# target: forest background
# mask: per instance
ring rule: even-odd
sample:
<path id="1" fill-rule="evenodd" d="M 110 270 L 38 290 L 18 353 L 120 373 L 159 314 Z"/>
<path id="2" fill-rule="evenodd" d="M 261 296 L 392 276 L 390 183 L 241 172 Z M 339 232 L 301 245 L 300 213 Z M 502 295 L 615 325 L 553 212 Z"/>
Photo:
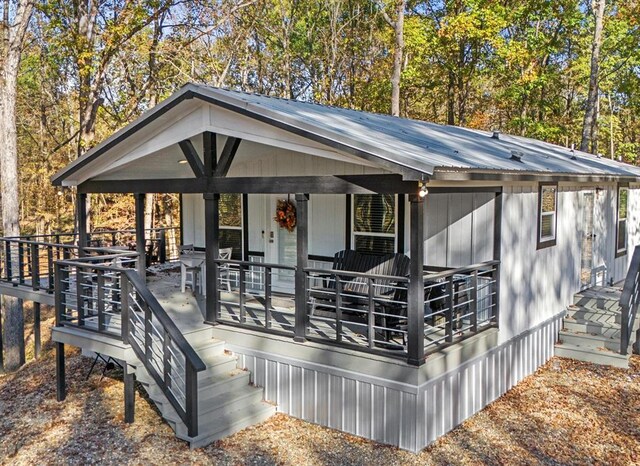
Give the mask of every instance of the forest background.
<path id="1" fill-rule="evenodd" d="M 17 142 L 20 229 L 23 234 L 73 230 L 73 191 L 51 186 L 50 175 L 190 81 L 293 99 L 526 136 L 638 164 L 640 160 L 640 6 L 634 1 L 455 0 L 451 1 L 297 0 L 52 0 L 44 2 L 2 0 L 2 66 L 9 65 L 13 46 L 21 59 L 17 68 L 15 117 Z M 92 198 L 92 227 L 131 228 L 134 214 L 131 196 L 99 196 Z M 157 226 L 170 223 L 179 201 L 171 195 L 149 196 L 147 222 Z M 13 41 L 21 20 L 25 34 L 16 46 Z"/>

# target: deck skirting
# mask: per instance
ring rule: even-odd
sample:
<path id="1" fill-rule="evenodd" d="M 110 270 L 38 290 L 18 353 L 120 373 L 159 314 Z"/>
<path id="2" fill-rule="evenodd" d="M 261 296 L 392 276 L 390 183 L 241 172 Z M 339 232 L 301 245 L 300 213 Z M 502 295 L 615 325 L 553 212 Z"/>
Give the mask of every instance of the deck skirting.
<path id="1" fill-rule="evenodd" d="M 564 313 L 560 314 L 509 340 L 463 361 L 445 372 L 429 377 L 429 358 L 424 366 L 414 369 L 426 373 L 426 380 L 418 385 L 352 371 L 336 371 L 319 364 L 253 348 L 240 347 L 227 343 L 228 348 L 238 355 L 238 367 L 251 371 L 253 383 L 264 388 L 266 400 L 276 403 L 279 411 L 300 419 L 415 452 L 424 448 L 499 397 L 551 358 Z"/>

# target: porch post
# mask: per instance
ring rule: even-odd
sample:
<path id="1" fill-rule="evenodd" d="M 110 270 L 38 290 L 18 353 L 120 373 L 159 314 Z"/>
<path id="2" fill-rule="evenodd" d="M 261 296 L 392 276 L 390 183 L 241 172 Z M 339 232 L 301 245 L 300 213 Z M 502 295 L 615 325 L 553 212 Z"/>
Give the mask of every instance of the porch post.
<path id="1" fill-rule="evenodd" d="M 220 194 L 205 193 L 204 195 L 205 211 L 205 269 L 207 270 L 205 288 L 206 292 L 205 305 L 205 322 L 213 325 L 217 325 L 217 317 L 219 305 L 218 284 L 219 279 L 218 274 L 219 272 L 214 260 L 219 257 L 219 206 Z"/>
<path id="2" fill-rule="evenodd" d="M 408 363 L 417 366 L 424 364 L 424 280 L 423 276 L 424 248 L 424 205 L 423 198 L 417 195 L 409 195 L 410 207 L 410 271 L 408 297 L 408 308 L 407 312 L 408 320 Z"/>
<path id="3" fill-rule="evenodd" d="M 139 193 L 135 193 L 135 219 L 136 241 L 136 251 L 138 255 L 137 264 L 138 273 L 144 281 L 146 277 L 146 242 L 144 226 L 144 218 L 145 194 Z"/>
<path id="4" fill-rule="evenodd" d="M 297 219 L 296 225 L 297 241 L 297 265 L 295 273 L 295 314 L 294 341 L 301 342 L 306 342 L 307 313 L 306 282 L 306 277 L 305 270 L 308 266 L 308 206 L 309 194 L 295 194 Z"/>
<path id="5" fill-rule="evenodd" d="M 56 366 L 56 397 L 57 401 L 63 401 L 66 397 L 66 388 L 65 365 L 64 344 L 59 342 L 55 342 Z"/>
<path id="6" fill-rule="evenodd" d="M 79 249 L 78 254 L 80 258 L 86 255 L 84 250 L 87 246 L 87 212 L 86 208 L 87 202 L 87 193 L 78 193 L 76 200 L 76 214 L 78 225 L 78 242 L 77 242 Z"/>

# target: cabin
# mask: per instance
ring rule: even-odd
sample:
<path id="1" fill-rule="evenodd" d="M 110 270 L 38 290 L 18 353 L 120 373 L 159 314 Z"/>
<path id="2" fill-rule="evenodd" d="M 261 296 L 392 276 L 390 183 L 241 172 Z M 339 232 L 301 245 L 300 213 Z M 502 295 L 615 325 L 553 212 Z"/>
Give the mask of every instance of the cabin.
<path id="1" fill-rule="evenodd" d="M 21 292 L 24 299 L 49 300 L 56 305 L 57 395 L 62 401 L 66 393 L 64 346 L 71 345 L 123 364 L 126 420 L 134 420 L 133 381 L 138 379 L 179 437 L 198 447 L 267 418 L 276 410 L 305 420 L 417 452 L 509 390 L 555 354 L 598 358 L 598 362 L 625 366 L 635 337 L 640 261 L 640 168 L 536 140 L 189 84 L 56 174 L 52 183 L 77 190 L 78 229 L 73 244 L 2 238 L 5 263 L 0 293 Z M 95 193 L 127 193 L 136 197 L 135 252 L 109 245 L 93 246 L 86 224 L 86 195 Z M 144 193 L 179 193 L 181 198 L 180 249 L 173 266 L 147 274 L 149 233 L 143 226 Z"/>

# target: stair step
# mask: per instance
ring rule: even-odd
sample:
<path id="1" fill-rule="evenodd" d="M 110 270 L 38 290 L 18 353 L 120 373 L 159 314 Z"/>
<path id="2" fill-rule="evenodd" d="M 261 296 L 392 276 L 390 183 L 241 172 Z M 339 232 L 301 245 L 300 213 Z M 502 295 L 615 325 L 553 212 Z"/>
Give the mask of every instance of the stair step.
<path id="1" fill-rule="evenodd" d="M 588 321 L 576 321 L 572 319 L 564 318 L 563 325 L 564 329 L 577 333 L 580 333 L 604 336 L 608 338 L 620 338 L 620 326 L 615 324 L 605 324 L 600 322 Z"/>
<path id="2" fill-rule="evenodd" d="M 213 335 L 213 331 L 209 326 L 205 326 L 210 328 L 204 328 L 184 334 L 185 339 L 194 347 L 198 346 L 202 343 L 206 342 L 210 342 L 214 340 Z"/>
<path id="3" fill-rule="evenodd" d="M 629 357 L 620 354 L 605 350 L 597 350 L 567 343 L 564 343 L 555 345 L 555 355 L 561 357 L 569 358 L 577 360 L 627 369 L 629 366 Z"/>
<path id="4" fill-rule="evenodd" d="M 600 335 L 594 335 L 563 330 L 559 331 L 559 339 L 564 343 L 595 349 L 603 347 L 614 352 L 618 352 L 620 348 L 620 338 L 610 338 Z"/>
<path id="5" fill-rule="evenodd" d="M 230 372 L 237 368 L 237 357 L 225 354 L 215 354 L 209 356 L 201 357 L 206 366 L 205 370 L 198 373 L 198 381 L 214 376 Z"/>
<path id="6" fill-rule="evenodd" d="M 264 421 L 270 417 L 275 413 L 275 407 L 264 402 L 247 405 L 234 411 L 228 412 L 223 416 L 218 418 L 213 418 L 208 422 L 199 426 L 199 435 L 192 438 L 188 436 L 186 426 L 183 424 L 177 424 L 176 436 L 181 439 L 189 442 L 192 448 L 197 448 L 205 445 L 233 434 L 247 427 Z"/>
<path id="7" fill-rule="evenodd" d="M 191 345 L 192 347 L 200 357 L 203 361 L 206 357 L 211 357 L 217 355 L 222 355 L 224 351 L 225 342 L 221 340 L 208 339 L 210 340 L 204 340 Z"/>
<path id="8" fill-rule="evenodd" d="M 586 321 L 599 322 L 607 324 L 620 324 L 622 317 L 620 312 L 600 311 L 595 311 L 583 308 L 579 308 L 578 310 L 574 310 L 568 309 L 565 318 L 569 318 L 578 321 Z"/>
<path id="9" fill-rule="evenodd" d="M 243 406 L 262 403 L 263 393 L 262 389 L 247 385 L 242 388 L 221 393 L 212 398 L 198 400 L 198 411 L 199 423 L 205 424 L 209 419 L 214 418 L 219 419 L 224 418 L 225 412 L 232 412 L 242 408 Z M 176 422 L 181 421 L 176 412 L 163 416 L 168 420 Z"/>

